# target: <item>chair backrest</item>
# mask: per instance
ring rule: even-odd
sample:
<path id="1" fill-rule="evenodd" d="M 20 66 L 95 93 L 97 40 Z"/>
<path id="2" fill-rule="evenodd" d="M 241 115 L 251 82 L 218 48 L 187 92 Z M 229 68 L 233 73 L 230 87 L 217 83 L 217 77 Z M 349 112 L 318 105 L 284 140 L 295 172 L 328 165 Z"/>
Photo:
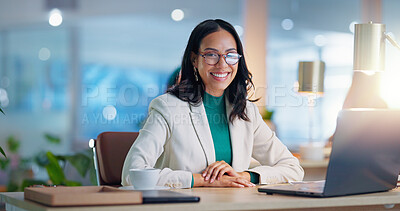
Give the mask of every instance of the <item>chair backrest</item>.
<path id="1" fill-rule="evenodd" d="M 98 185 L 104 185 L 121 186 L 121 178 L 122 170 L 125 158 L 130 149 L 131 146 L 136 139 L 139 134 L 138 132 L 104 132 L 99 134 L 96 140 L 90 140 L 94 143 L 88 143 L 93 148 L 94 160 Z"/>

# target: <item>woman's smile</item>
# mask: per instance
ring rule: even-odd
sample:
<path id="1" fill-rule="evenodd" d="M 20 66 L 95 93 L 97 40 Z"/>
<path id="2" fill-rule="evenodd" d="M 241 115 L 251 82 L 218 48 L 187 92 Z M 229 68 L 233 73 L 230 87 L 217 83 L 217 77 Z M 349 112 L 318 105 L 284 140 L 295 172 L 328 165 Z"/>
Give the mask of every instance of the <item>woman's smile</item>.
<path id="1" fill-rule="evenodd" d="M 231 73 L 227 72 L 210 72 L 210 74 L 215 80 L 220 81 L 224 81 L 229 77 L 227 76 Z"/>

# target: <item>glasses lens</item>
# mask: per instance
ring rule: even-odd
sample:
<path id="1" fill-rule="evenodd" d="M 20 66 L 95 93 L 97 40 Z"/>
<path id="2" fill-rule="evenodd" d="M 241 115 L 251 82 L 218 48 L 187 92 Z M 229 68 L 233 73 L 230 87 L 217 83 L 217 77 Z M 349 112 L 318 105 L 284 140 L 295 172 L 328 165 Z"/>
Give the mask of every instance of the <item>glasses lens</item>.
<path id="1" fill-rule="evenodd" d="M 225 59 L 227 64 L 232 65 L 236 64 L 239 60 L 240 59 L 240 55 L 236 53 L 227 53 Z"/>
<path id="2" fill-rule="evenodd" d="M 207 53 L 203 55 L 205 56 L 204 57 L 207 64 L 214 65 L 218 63 L 219 59 L 219 55 L 215 53 Z"/>

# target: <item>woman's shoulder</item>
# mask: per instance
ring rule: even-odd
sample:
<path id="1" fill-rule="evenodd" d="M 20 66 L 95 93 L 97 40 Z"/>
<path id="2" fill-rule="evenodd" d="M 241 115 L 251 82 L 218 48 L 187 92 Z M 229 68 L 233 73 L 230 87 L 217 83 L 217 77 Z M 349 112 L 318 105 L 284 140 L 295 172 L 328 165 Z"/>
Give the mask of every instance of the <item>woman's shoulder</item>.
<path id="1" fill-rule="evenodd" d="M 248 100 L 246 102 L 246 109 L 245 111 L 249 118 L 252 119 L 256 117 L 258 114 L 259 116 L 259 109 L 257 105 L 255 103 Z"/>
<path id="2" fill-rule="evenodd" d="M 255 103 L 248 100 L 246 102 L 246 109 L 251 111 L 252 113 L 254 110 L 258 110 L 258 107 Z M 248 110 L 247 112 L 249 112 Z"/>
<path id="3" fill-rule="evenodd" d="M 182 100 L 171 94 L 167 93 L 162 95 L 161 95 L 152 100 L 152 101 L 150 104 L 150 108 L 153 108 L 166 107 L 170 109 L 178 108 L 183 107 L 188 107 L 188 103 Z"/>

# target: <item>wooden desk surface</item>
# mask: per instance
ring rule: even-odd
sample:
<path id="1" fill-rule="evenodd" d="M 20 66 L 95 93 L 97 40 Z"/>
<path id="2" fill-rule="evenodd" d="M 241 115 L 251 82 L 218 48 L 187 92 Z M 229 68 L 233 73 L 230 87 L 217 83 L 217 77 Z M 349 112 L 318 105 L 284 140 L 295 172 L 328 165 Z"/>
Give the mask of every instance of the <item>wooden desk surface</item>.
<path id="1" fill-rule="evenodd" d="M 135 205 L 103 206 L 69 207 L 48 207 L 23 199 L 23 192 L 0 193 L 1 201 L 5 203 L 10 207 L 14 208 L 16 207 L 29 210 L 47 210 L 51 211 L 72 210 L 108 210 L 112 209 L 125 210 L 131 210 L 133 207 L 136 210 L 156 210 L 160 209 L 165 210 L 268 210 L 291 209 L 310 210 L 310 208 L 328 208 L 328 210 L 333 210 L 338 209 L 343 210 L 347 210 L 365 209 L 367 205 L 369 210 L 382 210 L 384 205 L 400 204 L 400 190 L 396 189 L 386 192 L 341 197 L 323 198 L 315 198 L 291 196 L 286 196 L 277 194 L 273 195 L 268 195 L 258 192 L 256 187 L 252 188 L 206 188 L 178 189 L 172 190 L 179 192 L 199 196 L 201 197 L 200 203 L 161 204 Z M 396 209 L 400 206 L 396 205 Z"/>

